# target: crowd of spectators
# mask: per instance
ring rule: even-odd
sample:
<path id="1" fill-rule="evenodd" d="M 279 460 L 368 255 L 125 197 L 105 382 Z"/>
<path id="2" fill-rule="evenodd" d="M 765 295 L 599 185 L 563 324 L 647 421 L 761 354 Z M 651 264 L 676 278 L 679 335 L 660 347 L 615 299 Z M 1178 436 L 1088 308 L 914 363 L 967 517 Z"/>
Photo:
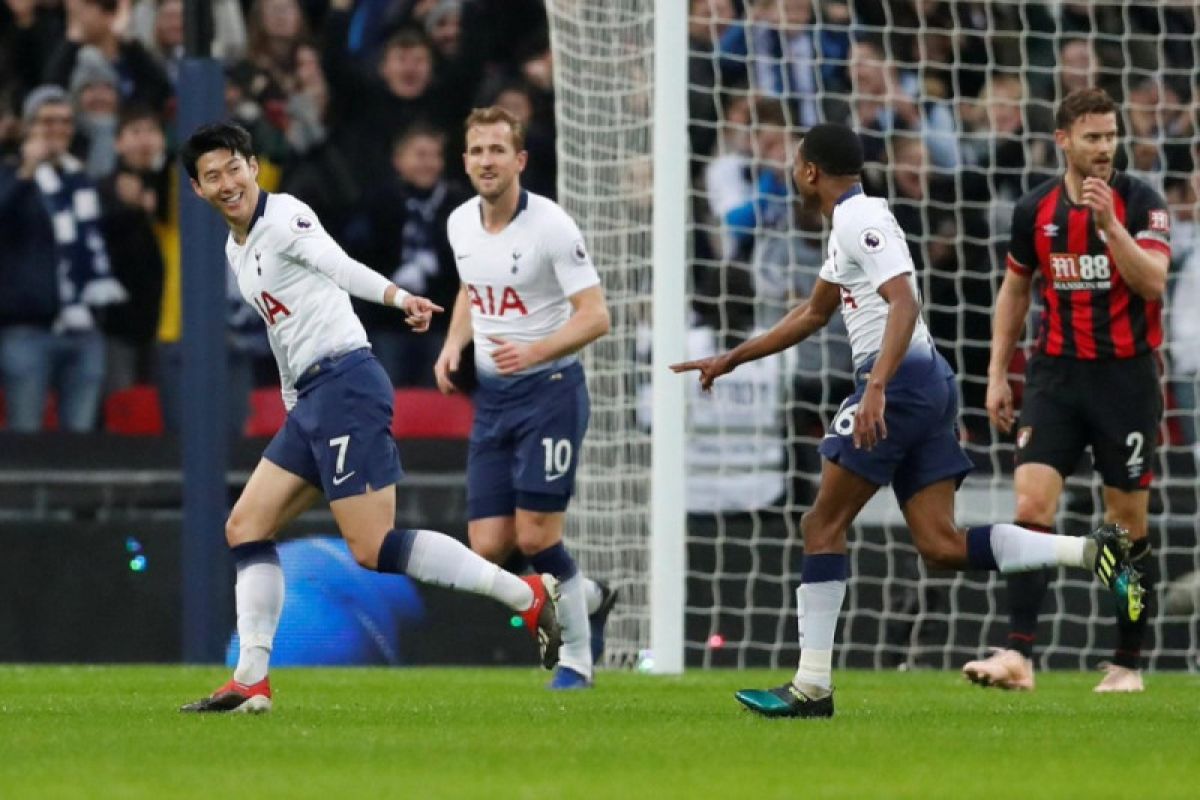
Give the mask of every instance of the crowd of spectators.
<path id="1" fill-rule="evenodd" d="M 992 298 L 1000 277 L 1011 207 L 1019 195 L 1058 170 L 1052 119 L 1056 101 L 1078 85 L 1101 84 L 1124 104 L 1122 166 L 1150 181 L 1170 198 L 1181 235 L 1194 226 L 1196 9 L 1192 3 L 1010 3 L 915 0 L 689 0 L 689 80 L 696 294 L 723 302 L 696 303 L 702 323 L 748 331 L 770 324 L 809 287 L 820 261 L 821 221 L 793 205 L 786 165 L 795 135 L 817 120 L 844 121 L 862 133 L 868 156 L 867 191 L 889 198 L 910 239 L 934 334 L 964 375 L 966 420 L 973 436 L 988 436 L 982 409 Z M 37 430 L 53 395 L 59 427 L 83 431 L 99 426 L 102 397 L 138 384 L 156 386 L 167 428 L 177 427 L 181 332 L 177 144 L 178 75 L 184 40 L 182 0 L 4 0 L 0 10 L 0 371 L 8 429 Z M 498 102 L 526 122 L 530 161 L 522 182 L 533 191 L 554 197 L 556 175 L 553 70 L 544 0 L 213 0 L 213 55 L 225 66 L 227 113 L 253 132 L 266 189 L 291 192 L 312 206 L 350 253 L 407 288 L 449 306 L 458 282 L 444 231 L 445 216 L 468 195 L 461 162 L 463 119 L 471 107 Z M 428 385 L 444 327 L 419 341 L 377 309 L 360 309 L 373 344 L 397 386 Z M 260 324 L 230 289 L 229 349 L 237 395 L 276 379 Z M 1200 255 L 1180 236 L 1173 275 L 1194 277 Z M 812 366 L 814 374 L 847 371 L 845 348 L 824 347 L 826 361 Z M 1195 279 L 1172 281 L 1171 306 L 1197 302 Z M 1195 396 L 1194 380 L 1172 382 L 1177 405 Z M 1171 352 L 1180 375 L 1196 375 L 1197 364 Z M 1190 416 L 1178 435 L 1196 440 Z"/>
<path id="2" fill-rule="evenodd" d="M 0 335 L 0 366 L 5 424 L 12 431 L 37 431 L 48 422 L 71 432 L 101 428 L 103 399 L 134 386 L 153 386 L 167 430 L 179 427 L 182 322 L 176 145 L 188 132 L 176 129 L 179 64 L 184 55 L 183 0 L 6 0 L 0 6 Z M 524 181 L 532 190 L 554 196 L 555 170 L 552 72 L 545 9 L 538 0 L 213 0 L 213 55 L 225 69 L 227 113 L 253 132 L 265 189 L 290 192 L 310 204 L 349 252 L 394 281 L 449 308 L 458 282 L 443 225 L 450 210 L 467 197 L 461 159 L 463 119 L 473 106 L 500 103 L 526 121 L 533 159 Z M 242 430 L 253 387 L 278 383 L 260 320 L 241 302 L 231 281 L 228 338 L 233 429 Z M 376 309 L 361 309 L 375 348 L 397 386 L 432 386 L 432 366 L 445 326 L 419 338 Z"/>

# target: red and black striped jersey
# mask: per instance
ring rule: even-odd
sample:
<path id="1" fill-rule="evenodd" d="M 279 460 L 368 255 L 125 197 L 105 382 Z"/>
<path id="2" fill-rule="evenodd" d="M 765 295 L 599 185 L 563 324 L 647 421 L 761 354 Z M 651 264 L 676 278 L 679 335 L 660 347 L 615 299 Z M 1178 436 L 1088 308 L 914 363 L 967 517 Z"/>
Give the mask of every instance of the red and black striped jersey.
<path id="1" fill-rule="evenodd" d="M 1148 301 L 1131 291 L 1120 275 L 1103 235 L 1093 222 L 1091 208 L 1069 201 L 1064 177 L 1060 176 L 1041 185 L 1022 197 L 1014 209 L 1007 268 L 1027 277 L 1035 274 L 1040 281 L 1042 312 L 1037 338 L 1037 350 L 1045 355 L 1090 360 L 1134 357 L 1154 350 L 1162 343 L 1161 301 Z M 1123 173 L 1113 173 L 1114 213 L 1141 247 L 1170 254 L 1170 219 L 1165 200 L 1144 182 Z"/>

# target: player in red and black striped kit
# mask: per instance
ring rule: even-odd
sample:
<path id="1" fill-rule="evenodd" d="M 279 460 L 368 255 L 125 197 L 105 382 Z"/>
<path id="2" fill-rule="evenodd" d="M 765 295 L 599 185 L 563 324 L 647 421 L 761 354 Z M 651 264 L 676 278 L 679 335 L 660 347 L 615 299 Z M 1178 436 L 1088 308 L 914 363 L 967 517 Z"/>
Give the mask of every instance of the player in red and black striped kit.
<path id="1" fill-rule="evenodd" d="M 1103 90 L 1091 88 L 1071 92 L 1057 109 L 1055 137 L 1068 165 L 1064 174 L 1021 197 L 1014 211 L 1007 267 L 995 309 L 986 405 L 992 423 L 1007 434 L 1014 427 L 1013 396 L 1006 374 L 1030 306 L 1033 287 L 1038 284 L 1043 307 L 1034 356 L 1029 362 L 1016 442 L 1016 519 L 1021 526 L 1051 531 L 1063 485 L 1088 447 L 1102 480 L 1106 521 L 1126 527 L 1133 542 L 1129 558 L 1141 573 L 1146 599 L 1153 598 L 1154 572 L 1147 532 L 1149 493 L 1162 405 L 1155 351 L 1163 339 L 1161 313 L 1170 255 L 1169 217 L 1165 200 L 1145 182 L 1113 170 L 1117 139 L 1117 105 Z M 1033 689 L 1032 655 L 1039 613 L 1050 576 L 1043 571 L 1008 576 L 1011 629 L 1007 648 L 964 666 L 964 675 L 977 683 L 1015 689 Z M 1150 608 L 1137 615 L 1118 610 L 1118 646 L 1098 692 L 1141 692 L 1140 655 Z"/>

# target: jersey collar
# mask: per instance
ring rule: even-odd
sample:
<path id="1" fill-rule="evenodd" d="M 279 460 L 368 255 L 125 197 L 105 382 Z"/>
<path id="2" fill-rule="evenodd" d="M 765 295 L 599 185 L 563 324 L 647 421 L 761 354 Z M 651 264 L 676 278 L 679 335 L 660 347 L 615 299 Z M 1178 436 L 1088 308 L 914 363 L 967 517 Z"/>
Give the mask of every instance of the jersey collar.
<path id="1" fill-rule="evenodd" d="M 269 191 L 259 188 L 260 195 L 257 202 L 255 210 L 247 230 L 247 238 L 252 230 L 257 221 L 264 215 Z"/>
<path id="2" fill-rule="evenodd" d="M 835 201 L 834 205 L 835 209 L 841 203 L 863 193 L 862 185 L 857 183 L 848 189 Z"/>
<path id="3" fill-rule="evenodd" d="M 527 190 L 523 188 L 520 191 L 517 207 L 512 217 L 509 222 L 509 225 L 513 221 L 527 208 L 529 200 L 529 194 Z M 483 214 L 482 203 L 479 204 L 479 213 L 481 225 L 484 223 Z"/>

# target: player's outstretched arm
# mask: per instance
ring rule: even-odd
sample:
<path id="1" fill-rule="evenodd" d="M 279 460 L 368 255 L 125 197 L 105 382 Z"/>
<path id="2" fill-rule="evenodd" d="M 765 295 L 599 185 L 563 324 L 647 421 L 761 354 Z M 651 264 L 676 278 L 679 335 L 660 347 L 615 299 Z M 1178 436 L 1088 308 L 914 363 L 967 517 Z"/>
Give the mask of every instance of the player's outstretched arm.
<path id="1" fill-rule="evenodd" d="M 568 298 L 573 308 L 573 313 L 566 323 L 555 332 L 538 341 L 525 343 L 514 342 L 495 337 L 490 339 L 499 346 L 492 352 L 492 358 L 500 374 L 511 374 L 539 364 L 549 362 L 575 352 L 608 332 L 611 325 L 602 287 L 595 285 L 575 293 Z"/>
<path id="2" fill-rule="evenodd" d="M 394 306 L 404 311 L 406 315 L 405 322 L 417 333 L 424 333 L 429 329 L 433 314 L 442 312 L 445 310 L 427 298 L 411 294 L 393 284 L 389 284 L 384 293 L 384 304 Z"/>
<path id="3" fill-rule="evenodd" d="M 762 334 L 748 340 L 730 351 L 706 358 L 675 364 L 670 367 L 675 373 L 698 371 L 701 388 L 707 392 L 717 377 L 733 371 L 738 365 L 777 353 L 802 341 L 827 324 L 840 302 L 840 292 L 836 285 L 818 278 L 811 296 L 793 309 L 770 329 Z"/>
<path id="4" fill-rule="evenodd" d="M 454 393 L 456 388 L 449 375 L 459 369 L 462 352 L 473 337 L 473 329 L 470 316 L 470 305 L 465 285 L 463 285 L 457 294 L 451 314 L 451 319 L 443 348 L 434 366 L 435 380 L 440 391 L 444 394 Z"/>
<path id="5" fill-rule="evenodd" d="M 990 421 L 996 428 L 1005 433 L 1010 431 L 1015 420 L 1012 391 L 1008 379 L 1008 369 L 1031 304 L 1032 286 L 1032 277 L 1007 269 L 997 297 L 994 313 L 986 399 L 985 403 Z"/>

